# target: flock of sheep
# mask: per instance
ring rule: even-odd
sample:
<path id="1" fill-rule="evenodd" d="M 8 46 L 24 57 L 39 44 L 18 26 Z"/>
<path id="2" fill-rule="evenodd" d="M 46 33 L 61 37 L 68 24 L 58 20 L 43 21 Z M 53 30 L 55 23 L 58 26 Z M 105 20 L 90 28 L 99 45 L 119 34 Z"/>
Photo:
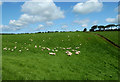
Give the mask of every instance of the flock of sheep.
<path id="1" fill-rule="evenodd" d="M 34 48 L 40 48 L 42 50 L 40 51 L 48 50 L 49 51 L 49 55 L 56 55 L 56 51 L 57 53 L 59 49 L 61 49 L 67 52 L 64 52 L 69 56 L 70 56 L 75 52 L 76 55 L 80 54 L 80 51 L 76 50 L 80 48 L 81 47 L 75 47 L 75 49 L 70 48 L 72 47 L 64 48 L 65 47 L 61 48 L 63 47 L 57 47 L 53 49 L 47 48 L 49 47 L 44 47 L 35 45 Z M 12 47 L 14 48 L 6 48 L 8 47 L 3 48 L 4 51 L 8 51 L 7 50 L 12 52 L 17 49 L 17 46 Z M 24 49 L 28 51 L 29 49 L 25 47 L 24 48 Z M 22 49 L 17 50 L 20 52 L 22 52 Z M 20 47 L 22 48 L 24 47 Z M 26 43 L 25 42 L 25 44 L 26 44 Z M 80 45 L 81 45 L 81 44 L 80 43 Z"/>
<path id="2" fill-rule="evenodd" d="M 56 52 L 58 52 L 58 50 L 64 50 L 67 55 L 70 56 L 74 53 L 77 55 L 81 53 L 80 52 L 78 49 L 81 47 L 75 47 L 75 49 L 73 49 L 70 47 L 64 48 L 66 47 L 58 47 L 51 49 L 53 48 L 43 47 L 41 45 L 37 46 L 39 45 L 34 45 L 34 48 L 38 48 L 42 50 L 40 51 L 42 51 L 46 50 L 50 52 L 47 54 L 52 55 L 56 55 Z M 19 52 L 22 52 L 23 48 L 27 51 L 29 51 L 29 48 L 25 47 L 21 47 L 21 49 L 20 49 L 16 46 L 15 46 L 12 48 L 4 47 L 3 50 L 6 51 L 11 51 L 12 52 L 17 49 Z M 28 39 L 32 42 L 34 40 L 32 39 Z M 17 44 L 17 42 L 13 42 L 16 44 Z M 31 46 L 31 44 L 27 44 L 30 46 Z M 24 43 L 25 46 L 27 43 Z M 68 37 L 69 37 L 69 36 L 68 35 Z M 44 41 L 44 40 L 43 39 L 43 41 Z M 80 43 L 80 45 L 81 45 L 81 44 Z"/>

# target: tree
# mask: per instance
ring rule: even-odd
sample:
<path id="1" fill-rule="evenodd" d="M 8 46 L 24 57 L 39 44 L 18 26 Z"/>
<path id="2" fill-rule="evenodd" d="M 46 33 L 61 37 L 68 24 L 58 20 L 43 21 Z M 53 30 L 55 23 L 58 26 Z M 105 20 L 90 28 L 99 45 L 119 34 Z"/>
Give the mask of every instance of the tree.
<path id="1" fill-rule="evenodd" d="M 93 31 L 95 30 L 91 28 L 89 31 L 91 31 L 89 32 Z"/>
<path id="2" fill-rule="evenodd" d="M 104 26 L 102 27 L 105 32 L 105 28 L 107 27 Z"/>
<path id="3" fill-rule="evenodd" d="M 110 24 L 104 27 L 109 28 L 110 28 L 110 26 L 112 31 L 112 27 L 117 27 L 116 26 L 115 24 Z"/>
<path id="4" fill-rule="evenodd" d="M 101 31 L 101 26 L 98 26 L 99 31 Z"/>
<path id="5" fill-rule="evenodd" d="M 95 29 L 99 26 L 95 25 L 90 28 L 93 30 Z"/>
<path id="6" fill-rule="evenodd" d="M 83 32 L 86 32 L 87 30 L 88 29 L 84 28 Z"/>

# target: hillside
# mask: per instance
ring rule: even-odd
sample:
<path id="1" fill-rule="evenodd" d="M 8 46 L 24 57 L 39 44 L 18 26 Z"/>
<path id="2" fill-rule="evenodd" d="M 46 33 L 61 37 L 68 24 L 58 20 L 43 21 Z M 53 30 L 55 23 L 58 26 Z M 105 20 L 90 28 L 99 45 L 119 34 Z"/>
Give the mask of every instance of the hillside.
<path id="1" fill-rule="evenodd" d="M 102 31 L 104 32 L 93 32 L 101 35 L 102 35 L 110 40 L 116 44 L 120 46 L 119 35 L 119 31 L 104 31 L 106 32 Z"/>
<path id="2" fill-rule="evenodd" d="M 3 35 L 2 38 L 2 46 L 4 49 L 2 52 L 2 74 L 3 80 L 118 80 L 118 72 L 120 73 L 118 69 L 118 49 L 108 43 L 101 38 L 96 35 L 80 32 L 73 32 L 69 33 L 65 32 L 67 33 L 49 33 L 31 34 L 11 35 Z M 71 56 L 67 56 L 66 52 L 67 50 L 71 51 L 72 55 Z M 76 55 L 74 51 L 71 50 L 75 50 L 80 51 L 80 54 Z M 49 52 L 55 52 L 56 54 L 55 56 L 49 55 Z M 52 49 L 57 50 L 59 51 L 51 51 Z M 50 51 L 46 49 L 47 48 L 51 49 Z M 45 50 L 44 49 L 45 46 Z"/>

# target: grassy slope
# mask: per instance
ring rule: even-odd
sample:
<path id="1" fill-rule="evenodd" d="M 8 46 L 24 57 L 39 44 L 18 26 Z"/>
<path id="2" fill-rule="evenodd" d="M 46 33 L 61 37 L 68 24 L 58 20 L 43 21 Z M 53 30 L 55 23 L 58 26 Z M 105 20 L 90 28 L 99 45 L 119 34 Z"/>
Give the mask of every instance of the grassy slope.
<path id="1" fill-rule="evenodd" d="M 120 46 L 120 42 L 119 40 L 118 42 L 119 38 L 118 34 L 119 35 L 118 33 L 120 32 L 116 31 L 109 31 L 105 32 L 94 32 L 100 34 L 107 38 L 115 43 Z"/>
<path id="2" fill-rule="evenodd" d="M 92 80 L 117 80 L 118 78 L 117 71 L 118 73 L 118 67 L 117 62 L 118 64 L 117 55 L 118 51 L 113 46 L 106 42 L 102 39 L 95 35 L 89 34 L 87 33 L 78 32 L 74 33 L 49 33 L 44 34 L 16 35 L 3 35 L 3 44 L 2 42 L 3 48 L 8 47 L 12 48 L 16 45 L 17 49 L 13 52 L 9 51 L 3 51 L 3 55 L 2 59 L 3 63 L 3 72 L 2 70 L 3 76 L 3 80 L 8 80 L 6 79 L 13 80 L 40 80 L 87 80 L 85 79 Z M 70 57 L 65 54 L 65 50 L 57 49 L 60 50 L 56 53 L 57 55 L 56 56 L 52 56 L 48 55 L 48 51 L 47 50 L 43 51 L 42 52 L 40 48 L 34 48 L 34 45 L 39 45 L 51 48 L 60 47 L 70 47 L 75 48 L 75 46 L 80 46 L 79 50 L 82 52 L 78 55 L 74 54 Z M 23 48 L 21 53 L 17 51 L 23 47 L 21 46 L 29 48 L 29 52 L 24 49 Z M 28 39 L 32 38 L 34 41 L 32 42 Z M 69 36 L 70 41 L 68 41 L 68 34 L 70 37 Z M 31 44 L 30 47 L 28 44 Z M 79 44 L 82 44 L 81 47 Z M 51 38 L 50 40 L 47 38 Z M 60 40 L 64 40 L 63 42 Z M 19 43 L 15 44 L 15 42 Z M 23 44 L 26 43 L 28 43 L 27 44 Z M 45 40 L 44 42 L 42 41 Z"/>

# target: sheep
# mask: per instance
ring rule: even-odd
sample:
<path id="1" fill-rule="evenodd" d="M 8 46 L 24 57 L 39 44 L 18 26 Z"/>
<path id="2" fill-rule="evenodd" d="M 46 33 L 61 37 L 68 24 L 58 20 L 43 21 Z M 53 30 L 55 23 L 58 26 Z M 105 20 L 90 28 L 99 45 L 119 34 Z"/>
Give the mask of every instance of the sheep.
<path id="1" fill-rule="evenodd" d="M 7 46 L 6 48 L 3 48 L 3 50 L 7 50 Z"/>
<path id="2" fill-rule="evenodd" d="M 51 50 L 54 52 L 54 49 Z"/>
<path id="3" fill-rule="evenodd" d="M 21 52 L 21 50 L 18 51 Z"/>
<path id="4" fill-rule="evenodd" d="M 48 51 L 50 51 L 50 48 L 47 48 Z"/>
<path id="5" fill-rule="evenodd" d="M 56 53 L 49 52 L 49 55 L 56 55 Z"/>
<path id="6" fill-rule="evenodd" d="M 10 48 L 7 49 L 10 50 Z"/>
<path id="7" fill-rule="evenodd" d="M 58 50 L 54 50 L 57 52 L 58 52 Z"/>
<path id="8" fill-rule="evenodd" d="M 37 45 L 35 45 L 35 48 L 37 48 Z"/>
<path id="9" fill-rule="evenodd" d="M 68 48 L 66 49 L 70 49 L 72 48 Z"/>
<path id="10" fill-rule="evenodd" d="M 70 52 L 68 52 L 67 55 L 70 56 L 73 54 Z"/>
<path id="11" fill-rule="evenodd" d="M 14 50 L 15 49 L 10 50 L 13 52 Z"/>
<path id="12" fill-rule="evenodd" d="M 81 51 L 76 51 L 75 53 L 77 56 L 80 52 Z"/>
<path id="13" fill-rule="evenodd" d="M 74 52 L 76 50 L 73 49 L 72 51 Z"/>
<path id="14" fill-rule="evenodd" d="M 69 51 L 66 51 L 67 54 Z"/>
<path id="15" fill-rule="evenodd" d="M 16 47 L 15 45 L 14 49 L 18 48 Z"/>

